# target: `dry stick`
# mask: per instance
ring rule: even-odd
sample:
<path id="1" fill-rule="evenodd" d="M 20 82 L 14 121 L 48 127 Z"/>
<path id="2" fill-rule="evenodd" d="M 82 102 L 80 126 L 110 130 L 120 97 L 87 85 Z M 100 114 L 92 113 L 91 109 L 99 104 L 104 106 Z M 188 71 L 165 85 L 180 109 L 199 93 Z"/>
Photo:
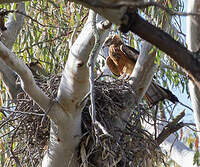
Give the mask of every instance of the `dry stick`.
<path id="1" fill-rule="evenodd" d="M 179 124 L 179 122 L 185 115 L 185 110 L 184 110 L 171 121 L 173 122 L 168 123 L 163 129 L 162 131 L 156 139 L 157 144 L 159 145 L 169 136 L 173 133 L 177 131 L 185 125 L 181 122 Z"/>
<path id="2" fill-rule="evenodd" d="M 95 61 L 95 57 L 100 46 L 100 39 L 96 25 L 96 14 L 93 10 L 93 14 L 92 16 L 93 18 L 92 23 L 92 27 L 95 38 L 95 43 L 90 55 L 89 65 L 89 69 L 90 79 L 89 78 L 90 84 L 90 95 L 91 105 L 90 109 L 89 109 L 92 121 L 92 123 L 94 126 L 95 133 L 97 133 L 96 128 L 97 126 L 103 133 L 104 134 L 110 136 L 105 129 L 96 119 L 96 115 L 95 98 L 95 89 L 94 84 L 95 78 L 94 71 Z"/>
<path id="3" fill-rule="evenodd" d="M 80 103 L 80 106 L 83 106 L 84 104 L 84 103 L 91 94 L 89 91 L 84 97 Z M 95 81 L 96 81 L 103 76 L 103 72 L 94 80 Z"/>
<path id="4" fill-rule="evenodd" d="M 21 163 L 20 162 L 18 157 L 16 157 L 13 149 L 14 137 L 15 136 L 17 131 L 20 127 L 23 121 L 22 119 L 21 121 L 15 130 L 12 136 L 11 135 L 11 140 L 10 151 L 13 159 L 15 160 L 16 164 L 17 167 L 22 167 Z"/>

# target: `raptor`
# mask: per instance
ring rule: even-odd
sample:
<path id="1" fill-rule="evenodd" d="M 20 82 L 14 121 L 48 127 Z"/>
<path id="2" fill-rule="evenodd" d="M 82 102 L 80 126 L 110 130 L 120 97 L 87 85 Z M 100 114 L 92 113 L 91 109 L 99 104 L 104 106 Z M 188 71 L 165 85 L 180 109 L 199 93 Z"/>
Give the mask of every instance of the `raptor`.
<path id="1" fill-rule="evenodd" d="M 122 79 L 124 79 L 128 80 L 130 77 L 132 73 L 138 57 L 139 56 L 139 52 L 135 49 L 129 46 L 124 44 L 118 35 L 115 34 L 108 37 L 105 41 L 103 47 L 109 47 L 109 55 L 106 59 L 106 63 L 111 72 Z M 144 97 L 147 101 L 147 102 L 150 106 L 154 106 L 156 104 L 160 101 L 167 99 L 174 103 L 179 101 L 177 97 L 169 90 L 162 87 L 153 81 L 152 81 Z"/>

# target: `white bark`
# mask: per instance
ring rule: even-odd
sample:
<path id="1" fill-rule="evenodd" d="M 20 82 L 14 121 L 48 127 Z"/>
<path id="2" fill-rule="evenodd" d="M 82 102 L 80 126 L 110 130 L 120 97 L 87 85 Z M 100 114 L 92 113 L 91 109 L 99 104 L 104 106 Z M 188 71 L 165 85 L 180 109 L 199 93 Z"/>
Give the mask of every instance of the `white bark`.
<path id="1" fill-rule="evenodd" d="M 42 92 L 36 84 L 34 80 L 33 76 L 30 70 L 24 62 L 17 57 L 1 42 L 0 43 L 0 58 L 13 70 L 20 76 L 22 83 L 22 88 L 28 93 L 30 97 L 34 100 L 45 110 L 47 110 L 50 102 L 49 98 Z"/>
<path id="2" fill-rule="evenodd" d="M 82 98 L 88 91 L 88 73 L 87 62 L 89 53 L 93 45 L 94 41 L 91 28 L 91 23 L 88 22 L 85 26 L 78 38 L 71 49 L 68 60 L 66 64 L 58 94 L 58 102 L 53 105 L 49 114 L 49 115 L 52 120 L 50 142 L 48 151 L 44 158 L 43 163 L 43 167 L 66 166 L 71 166 L 69 167 L 77 166 L 76 155 L 75 149 L 79 142 L 80 135 L 81 107 L 79 104 Z M 51 102 L 43 92 L 36 86 L 31 73 L 24 63 L 17 58 L 0 42 L 0 55 L 7 64 L 20 75 L 26 92 L 45 110 L 47 111 Z M 145 73 L 146 79 L 142 78 L 140 80 L 140 72 L 144 70 L 142 68 L 147 60 L 148 64 L 152 64 L 152 57 L 145 57 L 140 56 L 137 63 L 133 75 L 136 80 L 137 77 L 136 87 L 144 89 L 138 99 L 142 97 L 147 88 L 140 85 L 141 81 L 145 81 L 147 87 L 152 78 L 153 68 Z M 171 157 L 181 165 L 185 165 L 186 163 L 182 161 L 186 154 L 189 158 L 190 166 L 192 166 L 193 156 L 193 152 L 186 147 L 181 144 L 183 143 L 176 142 L 173 146 Z M 120 24 L 122 16 L 124 15 L 125 10 L 101 9 L 94 9 L 105 16 L 114 23 Z M 166 139 L 165 144 L 166 149 L 168 152 L 174 138 L 175 137 L 171 137 L 171 140 Z M 4 0 L 0 0 L 0 4 L 6 1 Z M 11 0 L 5 2 L 11 2 Z M 195 35 L 196 37 L 200 35 Z M 146 53 L 141 55 L 146 55 Z M 151 63 L 148 62 L 149 59 Z"/>
<path id="3" fill-rule="evenodd" d="M 94 38 L 92 29 L 91 24 L 90 16 L 80 35 L 74 44 L 70 51 L 69 55 L 60 85 L 58 95 L 57 102 L 52 102 L 39 88 L 36 84 L 34 80 L 33 76 L 31 72 L 24 62 L 23 62 L 18 58 L 0 41 L 0 58 L 11 68 L 20 76 L 23 88 L 26 92 L 44 111 L 48 113 L 52 121 L 51 128 L 49 148 L 43 160 L 43 166 L 47 167 L 78 166 L 76 151 L 76 147 L 78 146 L 80 138 L 81 132 L 81 128 L 80 124 L 81 120 L 81 112 L 82 106 L 79 105 L 81 101 L 88 91 L 89 84 L 88 81 L 88 70 L 87 63 L 90 52 L 94 44 Z M 99 32 L 103 41 L 102 33 L 103 35 L 103 28 L 101 22 L 97 26 L 100 30 Z"/>
<path id="4" fill-rule="evenodd" d="M 24 16 L 17 14 L 16 15 L 15 14 L 16 18 L 14 18 L 14 14 L 9 14 L 9 16 L 8 20 L 5 25 L 7 29 L 6 31 L 2 32 L 1 39 L 1 40 L 8 49 L 12 49 L 12 47 L 14 43 L 16 40 L 18 34 L 23 25 L 24 21 Z M 4 62 L 0 57 L 0 69 L 1 77 L 3 80 L 11 97 L 14 98 L 16 98 L 17 94 L 21 91 L 21 87 L 20 85 L 16 85 L 16 80 L 17 76 L 14 71 L 11 70 Z M 16 9 L 21 12 L 24 12 L 25 14 L 25 4 L 23 3 L 19 3 L 21 4 L 17 4 L 17 8 Z"/>
<path id="5" fill-rule="evenodd" d="M 153 51 L 150 55 L 149 52 L 151 51 L 152 47 L 152 45 L 144 41 L 141 45 L 141 52 L 139 57 L 134 68 L 134 70 L 131 76 L 132 77 L 134 82 L 133 83 L 136 93 L 136 98 L 138 103 L 140 102 L 147 90 L 152 80 L 156 67 L 156 66 L 154 62 L 155 56 L 155 51 Z"/>
<path id="6" fill-rule="evenodd" d="M 9 14 L 8 20 L 5 25 L 5 27 L 8 29 L 2 33 L 1 40 L 8 49 L 12 49 L 12 47 L 17 38 L 17 37 L 19 33 L 19 32 L 23 26 L 24 22 L 24 15 L 22 15 L 17 13 L 16 12 L 15 17 L 13 13 Z M 25 15 L 25 5 L 24 3 L 20 3 L 18 4 L 17 5 L 16 10 L 20 11 L 18 12 L 23 12 Z"/>
<path id="7" fill-rule="evenodd" d="M 197 52 L 200 48 L 200 19 L 199 17 L 189 16 L 187 19 L 187 34 L 186 38 L 188 46 L 188 49 L 195 52 L 196 50 Z M 192 108 L 194 112 L 194 117 L 196 125 L 198 132 L 200 129 L 200 91 L 192 80 L 190 80 L 189 83 L 190 97 L 191 95 Z M 196 13 L 200 12 L 200 1 L 190 0 L 190 1 L 188 4 L 188 12 L 192 12 Z M 200 136 L 199 132 L 198 135 Z"/>
<path id="8" fill-rule="evenodd" d="M 43 167 L 65 167 L 67 166 L 74 167 L 78 166 L 76 148 L 79 143 L 81 135 L 81 115 L 82 107 L 80 103 L 83 97 L 88 93 L 89 87 L 89 73 L 87 65 L 89 55 L 94 44 L 94 37 L 93 35 L 91 15 L 89 15 L 88 20 L 75 42 L 70 50 L 69 54 L 62 77 L 58 92 L 57 100 L 57 104 L 62 107 L 62 112 L 59 112 L 60 109 L 53 109 L 58 105 L 54 105 L 52 109 L 58 113 L 52 112 L 50 112 L 50 116 L 52 120 L 50 139 L 49 148 L 44 157 L 42 164 Z M 100 29 L 99 34 L 102 40 L 105 39 L 101 23 L 98 23 L 96 28 Z"/>

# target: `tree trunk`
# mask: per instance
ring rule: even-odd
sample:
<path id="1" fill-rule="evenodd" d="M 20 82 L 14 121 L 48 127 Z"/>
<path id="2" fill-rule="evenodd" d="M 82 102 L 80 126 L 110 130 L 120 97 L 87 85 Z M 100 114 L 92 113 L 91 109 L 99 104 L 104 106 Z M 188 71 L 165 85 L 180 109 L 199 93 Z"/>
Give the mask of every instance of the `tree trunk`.
<path id="1" fill-rule="evenodd" d="M 187 26 L 187 34 L 186 38 L 188 47 L 188 49 L 194 52 L 199 51 L 200 47 L 200 18 L 196 16 L 188 16 L 186 24 Z M 190 80 L 189 83 L 189 87 L 192 104 L 192 106 L 194 113 L 194 117 L 196 125 L 197 130 L 200 131 L 200 88 L 195 84 L 193 80 Z M 188 4 L 188 12 L 198 13 L 200 9 L 200 3 L 199 1 L 191 0 Z M 200 134 L 198 132 L 198 134 L 200 138 Z"/>

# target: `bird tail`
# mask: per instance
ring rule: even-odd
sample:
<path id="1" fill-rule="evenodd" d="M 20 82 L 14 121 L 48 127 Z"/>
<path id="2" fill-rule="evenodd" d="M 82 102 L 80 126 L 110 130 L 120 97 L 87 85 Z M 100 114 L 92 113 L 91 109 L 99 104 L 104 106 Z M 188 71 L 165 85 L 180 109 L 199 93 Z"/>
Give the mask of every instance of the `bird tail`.
<path id="1" fill-rule="evenodd" d="M 159 102 L 164 100 L 167 99 L 171 101 L 173 103 L 179 102 L 178 98 L 169 90 L 162 87 L 153 81 L 152 82 L 149 87 L 145 95 L 146 96 L 144 96 L 147 101 L 148 105 L 151 107 L 155 105 Z"/>

